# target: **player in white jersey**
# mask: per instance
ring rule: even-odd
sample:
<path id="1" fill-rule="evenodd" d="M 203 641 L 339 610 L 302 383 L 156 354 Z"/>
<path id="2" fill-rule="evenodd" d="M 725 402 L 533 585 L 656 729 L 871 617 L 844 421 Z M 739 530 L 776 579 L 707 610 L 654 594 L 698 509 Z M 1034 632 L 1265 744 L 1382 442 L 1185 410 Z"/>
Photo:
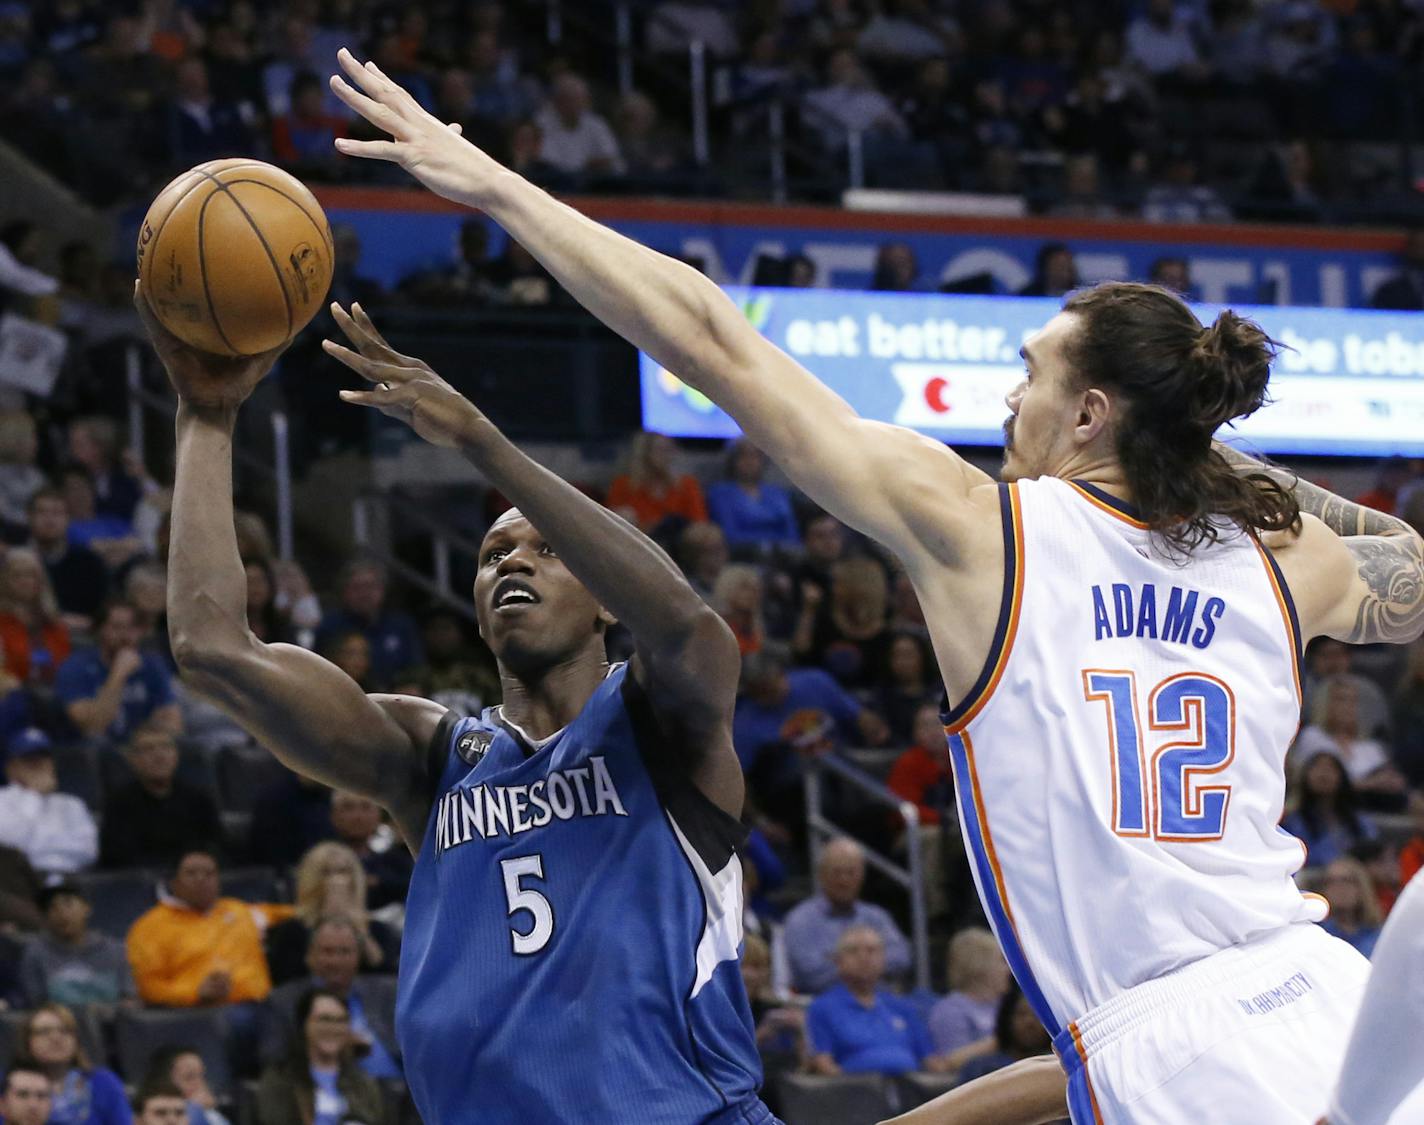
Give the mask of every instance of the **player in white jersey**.
<path id="1" fill-rule="evenodd" d="M 708 278 L 579 215 L 462 139 L 373 66 L 342 52 L 333 91 L 392 140 L 336 142 L 343 154 L 397 162 L 438 194 L 485 211 L 596 316 L 724 408 L 813 500 L 898 554 L 916 586 L 952 707 L 947 713 L 963 822 L 984 904 L 1023 988 L 1055 1040 L 1075 1122 L 1311 1122 L 1323 1111 L 1366 971 L 1362 959 L 1312 925 L 1324 906 L 1297 894 L 1290 880 L 1304 853 L 1276 828 L 1284 793 L 1283 758 L 1295 724 L 1300 646 L 1317 634 L 1355 641 L 1409 641 L 1424 631 L 1424 544 L 1410 527 L 1211 446 L 1217 428 L 1263 404 L 1273 348 L 1257 327 L 1227 312 L 1206 330 L 1178 298 L 1156 287 L 1109 284 L 1076 296 L 1025 347 L 1026 379 L 1012 394 L 1002 485 L 928 437 L 865 419 L 758 332 Z"/>

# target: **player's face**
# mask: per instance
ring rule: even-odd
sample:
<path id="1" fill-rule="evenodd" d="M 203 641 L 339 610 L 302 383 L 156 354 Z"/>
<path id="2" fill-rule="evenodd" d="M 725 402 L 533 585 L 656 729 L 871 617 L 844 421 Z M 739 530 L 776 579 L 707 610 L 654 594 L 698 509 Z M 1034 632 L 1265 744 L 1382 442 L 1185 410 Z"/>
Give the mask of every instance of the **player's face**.
<path id="1" fill-rule="evenodd" d="M 44 1125 L 50 1114 L 52 1099 L 50 1083 L 41 1075 L 21 1072 L 10 1076 L 0 1103 L 0 1111 L 8 1125 Z"/>
<path id="2" fill-rule="evenodd" d="M 1081 392 L 1075 391 L 1064 350 L 1077 327 L 1075 314 L 1060 313 L 1025 343 L 1022 353 L 1025 363 L 1025 376 L 1005 400 L 1012 414 L 1005 424 L 1005 451 L 1001 477 L 1005 481 L 1056 475 L 1058 468 L 1068 462 L 1075 451 L 1074 432 L 1080 422 Z"/>
<path id="3" fill-rule="evenodd" d="M 473 593 L 481 635 L 502 664 L 526 670 L 540 668 L 565 659 L 585 647 L 612 620 L 579 580 L 571 573 L 540 534 L 523 516 L 513 511 L 500 518 L 484 537 Z"/>

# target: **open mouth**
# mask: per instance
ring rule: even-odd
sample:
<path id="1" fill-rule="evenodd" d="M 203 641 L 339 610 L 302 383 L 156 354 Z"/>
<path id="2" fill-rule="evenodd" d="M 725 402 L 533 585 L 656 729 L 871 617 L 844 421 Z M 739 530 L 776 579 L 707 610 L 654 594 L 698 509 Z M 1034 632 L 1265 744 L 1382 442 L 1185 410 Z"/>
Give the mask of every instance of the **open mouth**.
<path id="1" fill-rule="evenodd" d="M 492 599 L 494 609 L 498 611 L 508 610 L 540 603 L 541 599 L 529 584 L 517 578 L 510 577 L 502 580 L 497 584 Z"/>

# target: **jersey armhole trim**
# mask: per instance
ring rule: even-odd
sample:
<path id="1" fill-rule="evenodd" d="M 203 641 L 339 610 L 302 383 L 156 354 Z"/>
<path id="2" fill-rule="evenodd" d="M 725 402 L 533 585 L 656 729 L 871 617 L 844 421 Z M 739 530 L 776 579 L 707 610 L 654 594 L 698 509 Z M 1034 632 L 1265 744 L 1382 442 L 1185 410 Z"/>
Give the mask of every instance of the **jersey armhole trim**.
<path id="1" fill-rule="evenodd" d="M 1000 484 L 1001 521 L 1004 544 L 1004 580 L 998 622 L 985 663 L 978 678 L 964 699 L 951 708 L 946 694 L 941 718 L 947 733 L 954 734 L 968 726 L 991 697 L 1002 675 L 1014 642 L 1021 609 L 1024 573 L 1024 541 L 1020 499 L 1016 484 Z"/>
<path id="2" fill-rule="evenodd" d="M 456 710 L 450 709 L 442 716 L 426 749 L 426 790 L 432 805 L 439 795 L 439 788 L 450 753 L 452 735 L 461 720 Z"/>
<path id="3" fill-rule="evenodd" d="M 1271 550 L 1253 536 L 1253 541 L 1262 557 L 1275 598 L 1282 615 L 1293 656 L 1292 666 L 1294 686 L 1298 703 L 1302 701 L 1302 682 L 1304 647 L 1296 607 L 1281 569 Z"/>

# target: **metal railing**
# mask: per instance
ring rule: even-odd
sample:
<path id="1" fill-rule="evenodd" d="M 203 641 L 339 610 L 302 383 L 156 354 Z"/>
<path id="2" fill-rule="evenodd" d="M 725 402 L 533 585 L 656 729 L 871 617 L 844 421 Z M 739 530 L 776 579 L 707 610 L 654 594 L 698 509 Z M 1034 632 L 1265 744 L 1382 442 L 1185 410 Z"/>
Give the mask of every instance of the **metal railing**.
<path id="1" fill-rule="evenodd" d="M 873 777 L 833 754 L 827 754 L 807 760 L 804 781 L 812 870 L 818 868 L 821 846 L 826 840 L 839 836 L 853 836 L 848 830 L 828 818 L 824 810 L 823 776 L 829 773 L 854 788 L 861 796 L 899 813 L 906 825 L 905 840 L 908 866 L 902 866 L 862 842 L 866 863 L 906 890 L 909 896 L 911 913 L 911 941 L 915 964 L 915 985 L 927 990 L 930 984 L 925 870 L 917 806 L 896 796 Z"/>
<path id="2" fill-rule="evenodd" d="M 461 556 L 473 563 L 478 560 L 479 544 L 473 539 L 454 531 L 393 491 L 367 491 L 352 501 L 353 536 L 358 547 L 381 561 L 391 572 L 472 622 L 477 618 L 469 592 L 456 589 L 452 582 L 452 560 Z M 397 557 L 387 545 L 391 540 L 390 530 L 397 521 L 405 531 L 412 528 L 429 537 L 432 561 L 431 572 L 427 573 Z"/>

